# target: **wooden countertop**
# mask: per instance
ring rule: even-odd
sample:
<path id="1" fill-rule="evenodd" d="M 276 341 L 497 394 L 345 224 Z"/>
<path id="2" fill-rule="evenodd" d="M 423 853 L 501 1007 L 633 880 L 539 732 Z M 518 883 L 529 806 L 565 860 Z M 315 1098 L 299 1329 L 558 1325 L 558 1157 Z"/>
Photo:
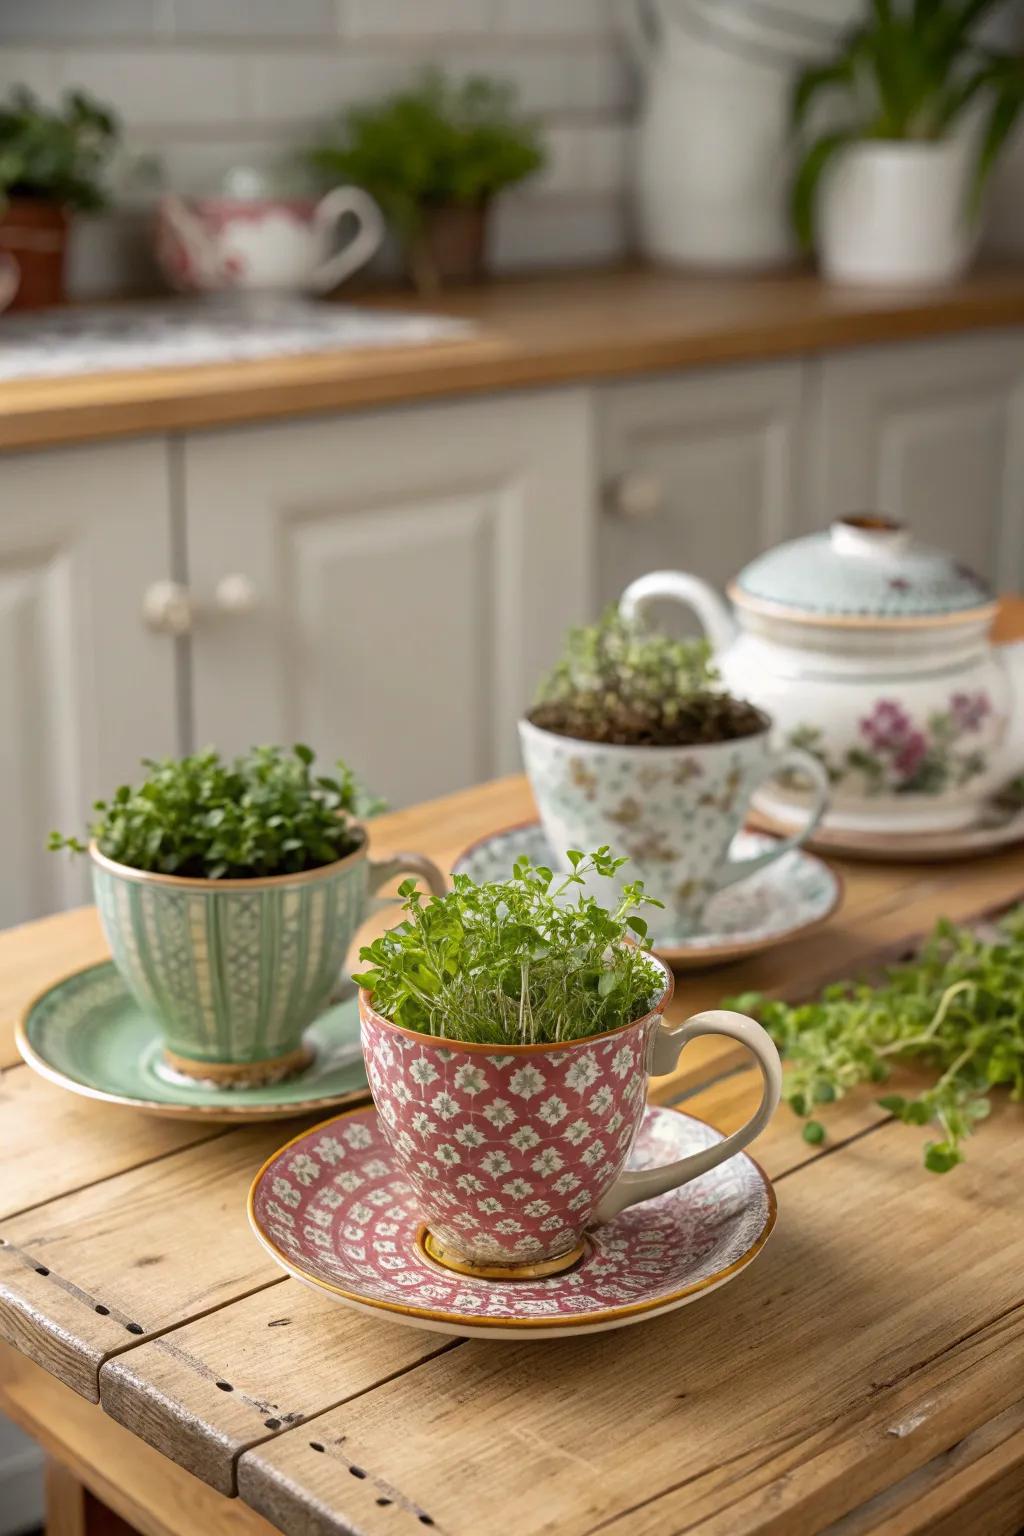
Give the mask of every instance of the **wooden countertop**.
<path id="1" fill-rule="evenodd" d="M 981 270 L 949 289 L 927 293 L 829 287 L 807 272 L 755 277 L 702 277 L 639 269 L 578 273 L 497 282 L 481 289 L 446 292 L 434 306 L 396 294 L 358 298 L 358 302 L 411 309 L 426 308 L 475 320 L 481 329 L 470 338 L 412 348 L 375 349 L 232 363 L 10 382 L 0 385 L 0 448 L 15 449 L 149 433 L 193 430 L 319 412 L 359 409 L 469 393 L 575 383 L 714 364 L 811 353 L 836 348 L 1024 324 L 1024 270 L 1023 266 Z"/>
<path id="2" fill-rule="evenodd" d="M 512 1536 L 669 1536 L 680 1531 L 755 1536 L 840 1529 L 851 1536 L 934 1536 L 939 1531 L 1011 1536 L 1024 1513 L 1024 1216 L 1019 1197 L 1022 1111 L 1002 1096 L 959 1169 L 940 1180 L 921 1169 L 921 1134 L 894 1123 L 865 1088 L 829 1109 L 827 1144 L 809 1147 L 789 1110 L 781 1109 L 754 1149 L 779 1190 L 779 1229 L 751 1272 L 696 1305 L 618 1334 L 523 1345 L 446 1339 L 354 1313 L 279 1273 L 246 1228 L 245 1193 L 255 1168 L 297 1129 L 283 1124 L 235 1129 L 154 1119 L 65 1094 L 17 1063 L 11 1021 L 34 993 L 63 972 L 106 954 L 94 910 L 85 908 L 0 934 L 0 1118 L 6 1175 L 0 1183 L 0 1390 L 0 1407 L 40 1437 L 61 1463 L 50 1481 L 65 1502 L 79 1480 L 149 1536 L 347 1536 L 400 1536 L 428 1522 L 444 1536 L 475 1536 L 498 1527 Z M 1012 851 L 952 866 L 847 865 L 845 906 L 822 930 L 741 963 L 681 982 L 671 1011 L 677 1017 L 749 987 L 801 994 L 929 928 L 940 914 L 961 920 L 1021 895 L 1021 855 Z M 470 840 L 532 813 L 525 781 L 512 778 L 379 819 L 372 828 L 375 853 L 418 847 L 446 866 Z M 759 1076 L 731 1043 L 696 1040 L 651 1095 L 732 1130 L 760 1096 Z M 1003 637 L 1024 632 L 1024 607 L 1003 611 Z"/>

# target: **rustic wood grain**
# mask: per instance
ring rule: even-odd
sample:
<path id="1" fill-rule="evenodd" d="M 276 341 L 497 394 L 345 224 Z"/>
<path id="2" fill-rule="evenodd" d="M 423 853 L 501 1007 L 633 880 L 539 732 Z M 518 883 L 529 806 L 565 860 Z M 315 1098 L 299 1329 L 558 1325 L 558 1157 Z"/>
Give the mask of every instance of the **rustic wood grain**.
<path id="1" fill-rule="evenodd" d="M 654 1536 L 680 1531 L 814 1533 L 889 1482 L 906 1475 L 1020 1398 L 1024 1372 L 1024 1287 L 1019 1266 L 1024 1218 L 1018 1199 L 1022 1112 L 1003 1110 L 986 1127 L 986 1141 L 952 1180 L 929 1179 L 903 1126 L 883 1125 L 780 1180 L 780 1223 L 761 1260 L 733 1285 L 644 1327 L 604 1336 L 500 1348 L 473 1340 L 358 1400 L 244 1454 L 239 1463 L 240 1494 L 286 1530 L 328 1536 L 353 1526 L 371 1536 L 400 1528 L 383 1497 L 414 1519 L 425 1512 L 447 1536 L 486 1530 L 494 1511 L 514 1511 L 516 1528 L 538 1536 L 580 1536 L 600 1530 Z M 969 1230 L 969 1243 L 946 1240 Z"/>
<path id="2" fill-rule="evenodd" d="M 339 1405 L 453 1345 L 452 1341 L 431 1333 L 393 1325 L 380 1328 L 293 1280 L 260 1292 L 106 1362 L 99 1377 L 103 1408 L 137 1435 L 224 1493 L 235 1493 L 235 1462 L 244 1449 L 323 1411 L 328 1404 Z"/>
<path id="3" fill-rule="evenodd" d="M 426 305 L 405 295 L 386 294 L 369 302 L 461 316 L 477 323 L 475 335 L 418 347 L 380 348 L 242 362 L 10 382 L 0 386 L 0 448 L 24 448 L 150 432 L 208 428 L 303 413 L 355 409 L 476 392 L 560 384 L 910 339 L 1024 323 L 1024 273 L 1016 268 L 979 270 L 951 286 L 932 292 L 860 289 L 826 284 L 807 271 L 759 276 L 711 277 L 641 269 L 513 280 L 445 294 Z"/>
<path id="4" fill-rule="evenodd" d="M 26 1430 L 79 1481 L 143 1536 L 274 1536 L 274 1528 L 240 1501 L 225 1498 L 166 1459 L 8 1345 L 0 1342 L 0 1409 Z"/>

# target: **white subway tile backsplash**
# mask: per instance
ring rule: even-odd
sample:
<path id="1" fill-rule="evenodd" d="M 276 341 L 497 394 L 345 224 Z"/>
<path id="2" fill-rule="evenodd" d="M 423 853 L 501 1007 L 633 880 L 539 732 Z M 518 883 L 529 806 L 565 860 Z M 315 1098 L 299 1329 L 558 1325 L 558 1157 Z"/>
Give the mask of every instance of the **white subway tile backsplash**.
<path id="1" fill-rule="evenodd" d="M 356 53 L 342 51 L 284 52 L 274 55 L 254 54 L 244 60 L 249 111 L 255 121 L 274 124 L 333 117 L 351 105 L 375 99 L 410 82 L 419 61 L 403 52 Z"/>
<path id="2" fill-rule="evenodd" d="M 26 86 L 46 101 L 52 101 L 57 93 L 58 83 L 58 74 L 55 54 L 44 49 L 3 47 L 0 51 L 0 96 L 5 98 L 10 90 L 17 86 Z"/>
<path id="3" fill-rule="evenodd" d="M 535 197 L 525 192 L 500 199 L 491 244 L 491 261 L 498 272 L 553 266 L 608 262 L 622 259 L 628 251 L 628 218 L 623 199 L 616 197 Z"/>
<path id="4" fill-rule="evenodd" d="M 499 31 L 517 35 L 554 36 L 601 35 L 611 33 L 614 0 L 496 0 L 496 22 Z M 625 4 L 636 0 L 624 0 Z"/>
<path id="5" fill-rule="evenodd" d="M 58 75 L 62 87 L 82 86 L 111 104 L 128 125 L 187 125 L 220 124 L 237 120 L 244 114 L 243 61 L 229 52 L 156 46 L 148 49 L 105 48 L 62 52 L 58 57 Z"/>
<path id="6" fill-rule="evenodd" d="M 578 178 L 577 185 L 592 193 L 623 193 L 628 185 L 632 150 L 633 129 L 625 123 L 597 124 L 581 131 L 583 161 Z"/>
<path id="7" fill-rule="evenodd" d="M 411 0 L 345 0 L 343 25 L 347 34 L 355 38 L 378 37 L 413 39 L 487 33 L 493 26 L 497 0 Z"/>
<path id="8" fill-rule="evenodd" d="M 19 39 L 49 41 L 149 38 L 157 34 L 161 0 L 0 0 L 0 42 Z"/>
<path id="9" fill-rule="evenodd" d="M 334 0 L 243 0 L 173 0 L 169 0 L 174 34 L 192 37 L 201 36 L 254 40 L 285 36 L 303 37 L 319 35 L 330 36 L 337 31 L 337 8 Z"/>

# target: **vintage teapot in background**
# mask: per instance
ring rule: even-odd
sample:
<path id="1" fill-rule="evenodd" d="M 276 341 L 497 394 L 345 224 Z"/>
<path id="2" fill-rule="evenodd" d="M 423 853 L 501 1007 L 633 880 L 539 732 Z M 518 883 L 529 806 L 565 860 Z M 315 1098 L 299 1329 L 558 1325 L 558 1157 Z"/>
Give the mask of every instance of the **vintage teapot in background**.
<path id="1" fill-rule="evenodd" d="M 825 827 L 851 833 L 950 831 L 973 825 L 987 799 L 1024 770 L 1024 643 L 994 647 L 989 636 L 997 605 L 985 583 L 947 554 L 915 544 L 904 526 L 881 516 L 865 515 L 840 518 L 828 531 L 785 543 L 751 561 L 729 586 L 733 612 L 706 582 L 682 572 L 654 572 L 627 587 L 620 607 L 632 617 L 654 599 L 674 598 L 694 610 L 711 642 L 726 687 L 764 708 L 772 716 L 780 743 L 808 748 L 824 762 L 833 786 Z M 786 825 L 796 821 L 807 796 L 798 782 L 776 783 L 756 796 L 756 807 Z"/>

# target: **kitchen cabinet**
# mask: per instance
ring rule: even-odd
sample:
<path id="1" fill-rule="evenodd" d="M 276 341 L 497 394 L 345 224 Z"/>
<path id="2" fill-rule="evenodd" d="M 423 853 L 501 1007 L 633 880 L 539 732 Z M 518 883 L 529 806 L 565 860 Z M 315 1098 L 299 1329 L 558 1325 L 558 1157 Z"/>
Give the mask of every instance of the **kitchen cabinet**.
<path id="1" fill-rule="evenodd" d="M 51 828 L 82 833 L 92 801 L 136 774 L 140 755 L 175 752 L 178 740 L 175 656 L 173 646 L 144 628 L 139 607 L 148 586 L 173 575 L 171 518 L 165 444 L 146 441 L 53 451 L 0 459 L 0 719 L 0 829 L 6 873 L 0 888 L 0 923 L 4 926 L 88 899 L 88 874 L 83 861 L 47 854 L 45 844 Z"/>
<path id="2" fill-rule="evenodd" d="M 585 391 L 567 390 L 286 424 L 189 438 L 184 445 L 183 499 L 191 594 L 196 607 L 191 659 L 195 740 L 233 752 L 258 741 L 307 741 L 330 759 L 342 753 L 376 791 L 397 805 L 434 796 L 518 767 L 516 723 L 542 672 L 554 659 L 566 624 L 585 618 L 591 607 L 590 533 L 591 467 L 589 400 Z M 217 601 L 226 591 L 244 594 L 242 603 Z"/>
<path id="3" fill-rule="evenodd" d="M 1024 582 L 1024 332 L 1014 331 L 894 346 L 856 349 L 815 363 L 821 387 L 813 393 L 818 417 L 809 421 L 813 503 L 828 518 L 854 509 L 877 509 L 904 519 L 919 537 L 947 549 L 1005 589 L 1020 589 Z"/>
<path id="4" fill-rule="evenodd" d="M 746 367 L 720 367 L 677 377 L 611 386 L 602 391 L 597 407 L 602 496 L 599 542 L 599 587 L 602 603 L 613 602 L 632 579 L 652 569 L 669 567 L 696 572 L 720 587 L 755 554 L 798 532 L 802 464 L 805 447 L 805 371 L 799 362 L 789 361 Z M 666 625 L 681 621 L 678 607 L 664 615 Z"/>

